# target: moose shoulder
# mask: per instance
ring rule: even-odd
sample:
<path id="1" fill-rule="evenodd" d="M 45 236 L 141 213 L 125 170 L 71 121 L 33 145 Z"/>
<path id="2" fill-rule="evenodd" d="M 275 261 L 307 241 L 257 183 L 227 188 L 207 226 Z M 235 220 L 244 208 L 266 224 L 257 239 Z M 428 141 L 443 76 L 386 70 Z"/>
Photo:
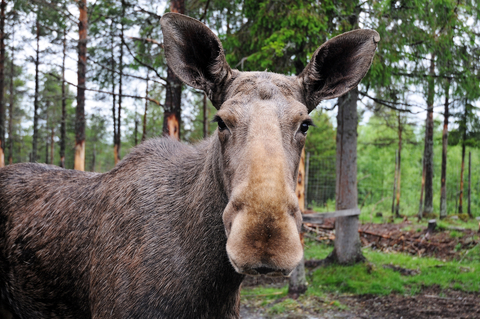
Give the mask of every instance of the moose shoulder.
<path id="1" fill-rule="evenodd" d="M 205 91 L 218 111 L 214 119 L 218 124 L 218 130 L 212 137 L 194 146 L 185 145 L 167 138 L 150 140 L 135 148 L 117 167 L 105 174 L 83 173 L 40 164 L 19 164 L 0 169 L 0 296 L 3 306 L 20 318 L 239 318 L 239 290 L 244 274 L 289 275 L 302 258 L 303 250 L 298 236 L 302 221 L 294 191 L 300 155 L 311 120 L 308 115 L 321 100 L 337 97 L 355 87 L 367 72 L 373 58 L 379 34 L 371 30 L 357 30 L 332 38 L 316 51 L 302 74 L 294 77 L 265 72 L 239 72 L 228 67 L 220 40 L 202 23 L 180 14 L 168 13 L 162 19 L 165 54 L 169 67 L 187 84 Z"/>

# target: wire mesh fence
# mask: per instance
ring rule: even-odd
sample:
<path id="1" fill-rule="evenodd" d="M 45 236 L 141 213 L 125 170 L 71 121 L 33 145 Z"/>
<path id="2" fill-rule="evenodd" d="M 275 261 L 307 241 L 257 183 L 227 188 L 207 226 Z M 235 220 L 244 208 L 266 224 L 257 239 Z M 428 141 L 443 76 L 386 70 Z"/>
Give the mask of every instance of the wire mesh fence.
<path id="1" fill-rule="evenodd" d="M 359 208 L 370 207 L 384 213 L 391 212 L 394 199 L 394 189 L 395 161 L 393 156 L 391 163 L 377 163 L 358 161 L 357 169 L 358 203 Z M 335 210 L 336 164 L 336 156 L 324 156 L 307 154 L 306 167 L 307 176 L 306 195 L 306 206 L 317 211 Z M 403 163 L 401 180 L 400 214 L 415 215 L 419 211 L 420 201 L 422 170 L 421 160 L 414 163 Z M 460 184 L 461 158 L 452 156 L 448 161 L 447 176 L 447 210 L 450 215 L 459 213 Z M 474 216 L 480 216 L 480 166 L 474 165 L 475 161 L 472 157 L 479 158 L 480 154 L 472 154 L 471 173 L 471 189 L 471 211 Z M 440 198 L 440 176 L 441 162 L 437 159 L 434 164 L 434 204 L 434 213 L 439 214 Z M 468 166 L 468 153 L 465 160 L 463 200 L 463 213 L 467 213 L 469 181 Z"/>

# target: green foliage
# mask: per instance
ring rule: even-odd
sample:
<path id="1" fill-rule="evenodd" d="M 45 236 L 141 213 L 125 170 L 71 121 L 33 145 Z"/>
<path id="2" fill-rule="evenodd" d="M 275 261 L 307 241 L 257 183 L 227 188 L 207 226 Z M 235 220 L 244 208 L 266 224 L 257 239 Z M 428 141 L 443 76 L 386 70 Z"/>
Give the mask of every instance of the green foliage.
<path id="1" fill-rule="evenodd" d="M 321 109 L 317 109 L 310 114 L 315 126 L 310 128 L 308 132 L 306 141 L 305 150 L 306 152 L 310 152 L 312 155 L 333 156 L 335 155 L 336 145 L 336 132 L 327 113 Z"/>
<path id="2" fill-rule="evenodd" d="M 287 74 L 299 74 L 308 63 L 308 59 L 318 47 L 322 44 L 331 36 L 350 29 L 352 27 L 345 27 L 344 17 L 350 15 L 355 6 L 345 2 L 341 4 L 331 1 L 315 2 L 300 0 L 279 1 L 275 0 L 256 1 L 252 0 L 245 0 L 241 2 L 244 21 L 230 25 L 227 17 L 227 32 L 222 38 L 227 54 L 227 61 L 232 65 L 245 70 L 267 70 Z M 227 12 L 227 16 L 235 18 L 235 14 Z"/>

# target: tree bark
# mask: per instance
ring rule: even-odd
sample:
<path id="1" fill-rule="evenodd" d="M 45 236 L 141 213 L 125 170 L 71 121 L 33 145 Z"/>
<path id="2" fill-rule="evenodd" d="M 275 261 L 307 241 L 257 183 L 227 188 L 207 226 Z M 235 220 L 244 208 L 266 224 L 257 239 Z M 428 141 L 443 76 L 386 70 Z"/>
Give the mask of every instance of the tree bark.
<path id="1" fill-rule="evenodd" d="M 203 137 L 206 138 L 208 137 L 208 115 L 207 98 L 206 93 L 203 93 Z"/>
<path id="2" fill-rule="evenodd" d="M 135 116 L 134 133 L 134 145 L 136 146 L 138 143 L 138 116 L 136 108 L 135 109 Z"/>
<path id="3" fill-rule="evenodd" d="M 182 81 L 177 77 L 170 68 L 167 68 L 167 75 L 166 96 L 164 108 L 163 134 L 174 138 L 180 141 L 181 106 Z M 185 14 L 185 7 L 184 0 L 171 0 L 171 12 L 175 12 Z"/>
<path id="4" fill-rule="evenodd" d="M 395 150 L 395 168 L 394 179 L 393 188 L 392 205 L 391 212 L 393 217 L 395 214 L 395 208 L 396 192 L 398 173 L 398 150 L 399 149 Z"/>
<path id="5" fill-rule="evenodd" d="M 435 54 L 432 54 L 431 64 L 430 65 L 428 85 L 427 100 L 427 110 L 426 127 L 425 150 L 425 156 L 424 160 L 425 170 L 425 196 L 423 214 L 429 214 L 433 213 L 433 133 L 434 129 L 433 114 L 433 105 L 434 101 L 435 89 L 434 77 L 435 73 Z"/>
<path id="6" fill-rule="evenodd" d="M 143 131 L 141 140 L 142 142 L 146 140 L 147 136 L 147 117 L 148 107 L 149 99 L 148 101 L 149 83 L 149 72 L 147 69 L 147 73 L 146 88 L 145 95 L 146 99 L 145 100 L 145 104 L 143 120 Z"/>
<path id="7" fill-rule="evenodd" d="M 112 93 L 116 93 L 115 92 L 116 85 L 115 72 L 115 59 L 114 50 L 115 40 L 113 28 L 114 21 L 112 19 L 110 28 L 111 34 L 111 63 L 112 61 L 111 69 L 112 91 Z M 118 161 L 117 150 L 117 130 L 116 107 L 116 95 L 114 94 L 113 95 L 112 111 L 113 127 L 113 134 L 114 156 L 114 161 L 115 165 L 116 165 Z"/>
<path id="8" fill-rule="evenodd" d="M 441 176 L 440 213 L 440 219 L 447 217 L 446 180 L 447 159 L 448 139 L 448 132 L 449 110 L 449 94 L 450 80 L 448 80 L 446 89 L 445 93 L 444 116 L 444 121 L 442 137 L 442 153 Z"/>
<path id="9" fill-rule="evenodd" d="M 356 208 L 358 203 L 357 180 L 357 130 L 358 120 L 357 109 L 358 89 L 356 88 L 338 98 L 337 130 L 336 169 L 336 210 L 340 210 Z M 335 223 L 335 236 L 334 249 L 327 259 L 340 264 L 352 264 L 366 260 L 361 251 L 361 246 L 358 231 L 358 216 L 352 217 L 337 217 Z"/>
<path id="10" fill-rule="evenodd" d="M 61 86 L 62 94 L 62 103 L 61 110 L 62 114 L 61 116 L 60 149 L 60 167 L 65 168 L 65 158 L 66 136 L 66 101 L 65 78 L 65 70 L 66 48 L 66 29 L 64 29 L 63 36 L 63 49 L 62 72 L 62 88 Z"/>
<path id="11" fill-rule="evenodd" d="M 13 24 L 12 29 L 12 45 L 11 52 L 12 52 L 10 76 L 10 86 L 9 93 L 10 91 L 9 104 L 9 120 L 8 125 L 9 145 L 8 162 L 10 166 L 13 162 L 13 119 L 14 97 L 15 95 L 14 90 L 14 86 L 15 68 L 14 63 L 15 53 L 15 49 L 13 44 L 14 42 L 15 29 Z"/>
<path id="12" fill-rule="evenodd" d="M 124 24 L 125 23 L 121 22 L 120 56 L 119 59 L 119 93 L 118 102 L 117 125 L 117 132 L 116 137 L 117 139 L 115 143 L 115 166 L 121 159 L 120 153 L 121 149 L 121 118 L 122 104 L 123 82 L 123 60 L 124 48 L 123 44 L 124 34 Z M 122 0 L 122 17 L 126 16 L 125 15 L 125 4 Z"/>
<path id="13" fill-rule="evenodd" d="M 470 218 L 473 218 L 473 216 L 471 212 L 471 152 L 469 152 L 469 156 L 468 171 L 468 203 L 467 212 Z"/>
<path id="14" fill-rule="evenodd" d="M 50 164 L 52 164 L 53 166 L 54 154 L 54 142 L 55 130 L 52 126 L 51 130 L 50 139 Z"/>
<path id="15" fill-rule="evenodd" d="M 462 122 L 462 153 L 461 164 L 460 183 L 459 204 L 458 208 L 458 212 L 459 214 L 463 214 L 463 202 L 464 180 L 464 174 L 465 160 L 466 146 L 467 124 L 467 104 L 465 100 L 465 107 Z"/>
<path id="16" fill-rule="evenodd" d="M 6 143 L 5 142 L 5 103 L 4 98 L 5 84 L 4 80 L 5 64 L 5 45 L 4 40 L 5 30 L 5 14 L 6 4 L 5 0 L 2 0 L 0 6 L 0 167 L 5 167 L 5 158 L 4 156 Z"/>
<path id="17" fill-rule="evenodd" d="M 36 48 L 35 71 L 35 80 L 34 111 L 33 126 L 32 149 L 31 162 L 37 162 L 38 140 L 38 112 L 39 106 L 38 102 L 39 88 L 39 49 L 40 29 L 40 25 L 37 16 L 36 27 Z"/>
<path id="18" fill-rule="evenodd" d="M 399 138 L 398 147 L 398 170 L 397 174 L 398 176 L 397 180 L 396 197 L 396 202 L 397 200 L 395 211 L 395 217 L 400 218 L 400 209 L 401 187 L 401 162 L 402 142 L 402 138 L 403 130 L 401 120 L 401 116 L 399 113 L 398 118 L 398 140 Z"/>
<path id="19" fill-rule="evenodd" d="M 292 298 L 296 299 L 299 295 L 305 293 L 307 289 L 307 285 L 305 273 L 304 258 L 302 258 L 300 264 L 296 267 L 292 273 L 289 278 L 289 284 L 288 295 Z M 299 167 L 296 190 L 296 194 L 299 202 L 299 207 L 302 213 L 305 211 L 305 152 L 305 148 L 303 148 Z M 304 236 L 302 231 L 300 235 L 302 246 L 304 242 Z"/>
<path id="20" fill-rule="evenodd" d="M 77 96 L 76 119 L 76 126 L 75 124 L 76 135 L 75 154 L 74 169 L 84 171 L 85 169 L 85 90 L 86 78 L 87 32 L 88 28 L 87 5 L 87 0 L 79 0 L 79 9 L 80 13 L 79 28 L 78 57 L 78 79 Z"/>

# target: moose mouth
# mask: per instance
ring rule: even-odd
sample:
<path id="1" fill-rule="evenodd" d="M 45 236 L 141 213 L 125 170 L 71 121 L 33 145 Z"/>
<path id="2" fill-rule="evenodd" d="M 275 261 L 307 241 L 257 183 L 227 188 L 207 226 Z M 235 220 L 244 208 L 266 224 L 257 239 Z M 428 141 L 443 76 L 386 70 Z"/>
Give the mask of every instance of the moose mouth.
<path id="1" fill-rule="evenodd" d="M 229 258 L 231 263 L 234 268 L 236 272 L 245 275 L 256 276 L 265 275 L 269 277 L 289 277 L 293 270 L 289 270 L 272 268 L 267 266 L 251 267 L 246 267 L 242 269 L 239 268 L 231 258 Z"/>

